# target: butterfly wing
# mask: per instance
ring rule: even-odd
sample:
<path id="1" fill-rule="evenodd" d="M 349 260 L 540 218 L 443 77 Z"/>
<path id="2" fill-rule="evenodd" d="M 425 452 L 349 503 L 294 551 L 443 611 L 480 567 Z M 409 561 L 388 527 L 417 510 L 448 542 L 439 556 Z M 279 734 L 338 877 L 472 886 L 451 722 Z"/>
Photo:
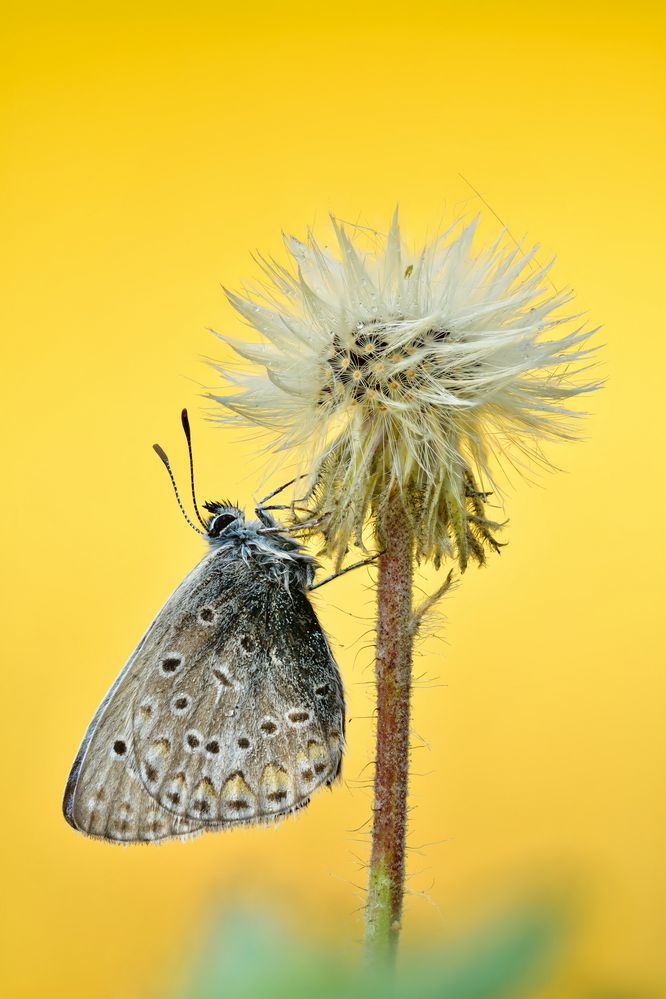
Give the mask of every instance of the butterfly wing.
<path id="1" fill-rule="evenodd" d="M 160 644 L 169 628 L 169 622 L 189 600 L 189 594 L 198 591 L 211 578 L 213 555 L 208 555 L 194 569 L 168 599 L 101 703 L 87 730 L 70 772 L 64 794 L 63 811 L 66 820 L 76 829 L 95 837 L 120 842 L 151 840 L 188 835 L 198 829 L 195 824 L 171 815 L 163 814 L 142 783 L 136 763 L 134 749 L 134 706 L 137 690 L 142 684 L 146 650 Z"/>
<path id="2" fill-rule="evenodd" d="M 183 609 L 165 645 L 148 649 L 145 679 L 135 701 L 134 738 L 136 762 L 145 788 L 168 814 L 208 827 L 269 820 L 304 806 L 316 788 L 332 781 L 339 775 L 344 741 L 344 704 L 341 680 L 327 642 L 308 598 L 299 587 L 288 590 L 257 564 L 237 558 L 220 569 L 215 585 L 197 592 L 190 607 Z M 207 633 L 206 642 L 190 640 L 194 631 Z"/>
<path id="3" fill-rule="evenodd" d="M 228 559 L 215 550 L 201 562 L 168 600 L 98 710 L 76 758 L 65 792 L 64 814 L 72 826 L 93 836 L 118 841 L 150 840 L 187 835 L 199 829 L 269 819 L 300 808 L 319 785 L 330 782 L 339 774 L 344 738 L 344 705 L 341 681 L 329 647 L 306 595 L 296 587 L 291 593 L 250 560 Z"/>
<path id="4" fill-rule="evenodd" d="M 93 837 L 117 842 L 152 841 L 173 837 L 185 837 L 197 831 L 197 824 L 164 812 L 151 797 L 144 787 L 133 756 L 131 718 L 126 711 L 126 703 L 121 696 L 115 704 L 113 700 L 100 718 L 98 726 L 91 734 L 86 748 L 85 741 L 72 769 L 65 796 L 64 813 L 69 823 L 75 828 Z"/>

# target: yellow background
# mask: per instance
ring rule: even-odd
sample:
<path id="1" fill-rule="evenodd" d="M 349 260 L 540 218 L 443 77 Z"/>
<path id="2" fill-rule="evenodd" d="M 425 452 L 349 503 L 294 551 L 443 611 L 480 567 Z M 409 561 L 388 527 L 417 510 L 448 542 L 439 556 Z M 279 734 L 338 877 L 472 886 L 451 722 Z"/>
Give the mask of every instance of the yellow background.
<path id="1" fill-rule="evenodd" d="M 5 230 L 2 404 L 3 418 L 2 728 L 5 996 L 155 996 L 185 964 L 212 912 L 224 903 L 272 907 L 297 930 L 354 947 L 360 938 L 366 838 L 372 734 L 371 593 L 361 572 L 323 590 L 317 605 L 336 646 L 347 688 L 351 721 L 345 785 L 316 797 L 305 814 L 274 829 L 245 830 L 151 848 L 115 848 L 76 836 L 59 815 L 62 787 L 77 745 L 99 700 L 161 602 L 201 554 L 202 545 L 181 520 L 151 442 L 163 442 L 183 480 L 186 465 L 177 414 L 187 404 L 192 414 L 202 496 L 234 494 L 248 505 L 261 488 L 256 441 L 203 422 L 201 385 L 212 381 L 199 356 L 220 351 L 205 327 L 241 330 L 220 289 L 256 277 L 250 250 L 281 253 L 280 230 L 325 225 L 327 211 L 384 228 L 398 199 L 406 235 L 420 240 L 451 212 L 481 207 L 463 173 L 511 228 L 558 254 L 554 281 L 574 285 L 591 321 L 603 323 L 605 389 L 591 401 L 585 442 L 548 451 L 567 473 L 514 482 L 507 493 L 508 547 L 483 570 L 471 569 L 446 604 L 445 642 L 428 639 L 416 671 L 436 680 L 415 695 L 413 805 L 404 945 L 444 939 L 478 920 L 488 906 L 542 888 L 575 899 L 575 930 L 547 996 L 579 999 L 663 996 L 664 836 L 663 505 L 664 221 L 658 181 L 663 165 L 663 18 L 646 5 L 399 4 L 207 5 L 118 5 L 97 12 L 47 4 L 4 15 L 3 79 Z"/>

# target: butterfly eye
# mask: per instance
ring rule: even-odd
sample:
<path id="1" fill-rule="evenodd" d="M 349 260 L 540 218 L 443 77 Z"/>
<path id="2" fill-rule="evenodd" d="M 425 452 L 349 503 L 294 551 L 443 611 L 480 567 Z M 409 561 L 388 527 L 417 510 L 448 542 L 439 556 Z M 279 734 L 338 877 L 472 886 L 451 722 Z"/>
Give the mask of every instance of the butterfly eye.
<path id="1" fill-rule="evenodd" d="M 236 516 L 229 514 L 221 514 L 215 518 L 208 531 L 209 535 L 214 536 L 218 536 L 232 524 L 237 519 Z"/>

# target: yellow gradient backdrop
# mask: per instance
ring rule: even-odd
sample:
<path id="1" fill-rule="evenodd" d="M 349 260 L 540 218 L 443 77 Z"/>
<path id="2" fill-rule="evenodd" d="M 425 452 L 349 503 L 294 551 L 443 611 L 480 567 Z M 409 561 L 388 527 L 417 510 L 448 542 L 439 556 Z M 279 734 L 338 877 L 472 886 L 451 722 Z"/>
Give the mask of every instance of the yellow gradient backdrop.
<path id="1" fill-rule="evenodd" d="M 60 818 L 60 797 L 71 760 L 94 709 L 161 602 L 200 555 L 203 545 L 183 523 L 150 443 L 166 446 L 183 481 L 186 465 L 178 411 L 190 407 L 203 497 L 237 496 L 247 506 L 261 490 L 262 466 L 256 439 L 205 423 L 200 392 L 213 378 L 199 359 L 220 349 L 206 329 L 241 330 L 220 289 L 256 277 L 250 251 L 281 252 L 280 231 L 325 225 L 327 212 L 382 228 L 399 200 L 405 234 L 420 240 L 450 213 L 483 208 L 462 173 L 517 235 L 541 241 L 543 259 L 558 253 L 554 282 L 576 286 L 580 308 L 603 325 L 605 390 L 593 399 L 584 442 L 548 452 L 566 471 L 507 488 L 508 547 L 483 570 L 471 569 L 445 605 L 444 642 L 431 637 L 416 668 L 427 688 L 415 692 L 415 744 L 405 945 L 443 940 L 479 920 L 486 907 L 543 887 L 575 899 L 575 931 L 546 997 L 663 996 L 664 837 L 663 504 L 664 268 L 662 15 L 646 5 L 254 4 L 250 7 L 198 4 L 117 6 L 103 10 L 37 4 L 5 19 L 2 89 L 5 212 L 3 357 L 2 688 L 5 995 L 135 998 L 158 995 L 186 963 L 211 914 L 223 904 L 272 907 L 299 932 L 354 947 L 360 938 L 372 739 L 372 595 L 367 574 L 356 573 L 322 591 L 318 605 L 339 657 L 348 693 L 350 722 L 346 782 L 277 829 L 244 830 L 151 848 L 115 848 L 79 837 Z"/>

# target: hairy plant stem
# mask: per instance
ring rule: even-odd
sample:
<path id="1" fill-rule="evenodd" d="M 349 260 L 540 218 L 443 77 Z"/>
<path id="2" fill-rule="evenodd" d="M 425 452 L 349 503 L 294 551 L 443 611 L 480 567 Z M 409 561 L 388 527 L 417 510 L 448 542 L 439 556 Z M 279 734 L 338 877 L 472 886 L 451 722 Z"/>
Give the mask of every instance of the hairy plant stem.
<path id="1" fill-rule="evenodd" d="M 394 961 L 399 938 L 404 886 L 412 650 L 414 633 L 414 621 L 412 613 L 413 535 L 399 492 L 394 490 L 378 516 L 377 533 L 382 553 L 378 563 L 378 598 L 376 656 L 377 717 L 372 842 L 366 910 L 366 954 L 373 964 L 390 964 Z"/>

